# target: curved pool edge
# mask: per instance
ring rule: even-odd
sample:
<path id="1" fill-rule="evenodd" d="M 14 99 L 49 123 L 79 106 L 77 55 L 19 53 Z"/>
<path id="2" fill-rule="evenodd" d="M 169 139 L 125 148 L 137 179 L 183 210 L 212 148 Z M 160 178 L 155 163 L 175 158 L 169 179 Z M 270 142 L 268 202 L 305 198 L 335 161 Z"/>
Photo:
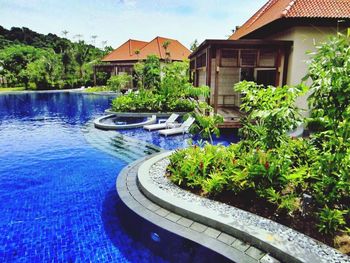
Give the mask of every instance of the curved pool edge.
<path id="1" fill-rule="evenodd" d="M 189 240 L 217 253 L 230 261 L 241 263 L 242 262 L 250 263 L 269 262 L 278 263 L 279 261 L 267 254 L 261 254 L 261 251 L 252 246 L 225 233 L 217 230 L 204 224 L 199 223 L 189 218 L 172 211 L 165 209 L 149 198 L 141 191 L 137 178 L 139 167 L 145 162 L 159 155 L 158 153 L 138 160 L 126 166 L 119 174 L 116 181 L 117 192 L 121 200 L 124 204 L 129 209 L 145 220 L 176 235 Z"/>
<path id="2" fill-rule="evenodd" d="M 120 116 L 117 114 L 110 114 L 108 115 L 102 116 L 94 120 L 94 126 L 99 129 L 108 130 L 116 130 L 125 129 L 140 128 L 144 126 L 145 125 L 154 124 L 156 121 L 157 117 L 156 115 L 152 115 L 150 118 L 145 121 L 139 123 L 125 124 L 119 124 L 121 125 L 113 124 L 109 124 L 103 123 L 104 120 L 111 119 L 118 117 Z"/>
<path id="3" fill-rule="evenodd" d="M 227 215 L 220 215 L 211 209 L 191 202 L 170 194 L 156 186 L 155 185 L 149 175 L 151 167 L 156 163 L 168 157 L 173 152 L 162 152 L 143 162 L 139 167 L 137 176 L 140 188 L 144 195 L 158 205 L 169 210 L 198 222 L 206 224 L 211 227 L 245 241 L 254 245 L 260 249 L 269 253 L 278 259 L 284 262 L 303 262 L 307 263 L 312 262 L 318 263 L 323 262 L 347 262 L 348 257 L 342 254 L 338 251 L 318 241 L 292 229 L 270 220 L 240 209 L 236 208 L 239 213 L 243 213 L 249 221 L 244 221 L 244 218 L 234 218 Z M 289 239 L 290 235 L 303 240 L 305 247 L 294 241 Z M 261 228 L 260 225 L 271 225 L 270 231 Z M 325 252 L 326 256 L 318 254 L 321 250 Z M 287 232 L 292 234 L 284 236 Z M 320 249 L 314 250 L 315 246 Z M 336 259 L 331 257 L 336 255 Z M 219 202 L 211 201 L 217 204 Z"/>
<path id="4" fill-rule="evenodd" d="M 121 117 L 152 117 L 150 116 L 155 115 L 158 117 L 163 118 L 171 116 L 171 114 L 175 113 L 176 114 L 180 116 L 185 116 L 183 115 L 190 113 L 188 112 L 117 112 L 110 110 L 112 109 L 109 109 L 105 110 L 106 115 L 107 114 L 113 114 L 117 115 Z"/>

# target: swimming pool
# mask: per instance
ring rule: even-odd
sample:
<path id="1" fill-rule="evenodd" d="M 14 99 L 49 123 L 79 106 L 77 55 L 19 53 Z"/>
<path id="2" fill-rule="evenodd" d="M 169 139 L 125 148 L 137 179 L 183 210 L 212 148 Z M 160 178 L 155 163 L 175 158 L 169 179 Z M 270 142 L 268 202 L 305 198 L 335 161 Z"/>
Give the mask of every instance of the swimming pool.
<path id="1" fill-rule="evenodd" d="M 147 134 L 140 130 L 129 130 L 120 134 L 113 131 L 101 131 L 93 128 L 91 121 L 102 114 L 109 106 L 112 97 L 61 92 L 59 93 L 42 93 L 4 94 L 0 95 L 0 262 L 83 262 L 87 261 L 98 262 L 166 262 L 126 233 L 121 226 L 118 208 L 120 202 L 115 189 L 115 180 L 120 170 L 130 162 L 148 154 L 160 151 L 162 147 L 169 149 L 186 146 L 182 136 L 172 138 L 166 142 L 152 133 Z M 141 143 L 137 138 L 142 139 Z"/>

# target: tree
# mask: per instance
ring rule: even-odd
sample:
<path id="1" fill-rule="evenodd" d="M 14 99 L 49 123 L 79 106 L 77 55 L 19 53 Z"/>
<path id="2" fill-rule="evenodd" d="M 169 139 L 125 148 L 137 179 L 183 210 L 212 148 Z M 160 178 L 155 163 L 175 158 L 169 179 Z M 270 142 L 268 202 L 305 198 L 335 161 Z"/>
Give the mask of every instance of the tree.
<path id="1" fill-rule="evenodd" d="M 60 65 L 64 68 L 61 72 L 61 77 L 65 87 L 70 88 L 80 85 L 86 85 L 92 83 L 93 77 L 92 65 L 100 63 L 100 59 L 112 50 L 112 48 L 105 46 L 104 50 L 99 49 L 80 40 L 75 43 L 66 38 L 68 34 L 67 30 L 62 31 L 62 37 L 52 34 L 43 35 L 35 32 L 27 28 L 22 28 L 14 27 L 8 30 L 0 26 L 0 66 L 1 70 L 0 75 L 8 81 L 9 86 L 20 85 L 28 85 L 27 73 L 22 71 L 26 70 L 28 64 L 42 58 L 48 52 L 54 51 L 60 59 Z M 105 83 L 104 76 L 100 79 Z M 77 36 L 81 38 L 82 34 Z"/>
<path id="2" fill-rule="evenodd" d="M 54 88 L 60 88 L 64 85 L 61 79 L 63 68 L 63 66 L 59 55 L 56 54 L 52 51 L 46 51 L 40 58 L 28 64 L 26 70 L 21 73 L 27 76 L 29 82 L 33 88 L 43 89 Z"/>
<path id="3" fill-rule="evenodd" d="M 134 52 L 137 57 L 138 61 L 139 59 L 140 49 L 136 49 L 135 52 Z"/>
<path id="4" fill-rule="evenodd" d="M 144 88 L 149 89 L 156 88 L 154 89 L 159 89 L 160 84 L 161 80 L 161 70 L 160 61 L 158 57 L 154 55 L 151 55 L 147 57 L 147 58 L 144 62 L 144 67 L 143 71 L 144 77 Z"/>
<path id="5" fill-rule="evenodd" d="M 132 79 L 132 76 L 131 76 L 127 74 L 118 74 L 120 75 L 111 76 L 109 80 L 107 82 L 107 86 L 113 91 L 120 91 L 126 88 Z"/>
<path id="6" fill-rule="evenodd" d="M 160 93 L 166 98 L 170 96 L 177 97 L 185 94 L 185 89 L 189 83 L 188 82 L 188 78 L 187 74 L 189 67 L 187 62 L 174 62 L 172 63 L 166 64 L 163 68 L 163 77 L 159 92 Z"/>
<path id="7" fill-rule="evenodd" d="M 289 138 L 287 133 L 301 124 L 302 120 L 301 114 L 295 104 L 296 97 L 303 95 L 307 90 L 307 88 L 303 86 L 289 87 L 288 86 L 278 87 L 259 85 L 253 82 L 243 81 L 234 85 L 234 90 L 242 95 L 242 103 L 240 107 L 241 110 L 247 113 L 247 116 L 242 119 L 243 127 L 240 131 L 242 136 L 246 141 L 250 141 L 257 146 L 265 150 L 276 148 Z"/>
<path id="8" fill-rule="evenodd" d="M 215 134 L 218 138 L 220 135 L 219 124 L 223 123 L 224 120 L 222 116 L 218 114 L 215 114 L 212 107 L 210 106 L 205 102 L 201 102 L 197 104 L 197 109 L 193 114 L 196 120 L 196 122 L 191 128 L 191 132 L 195 134 L 200 134 L 202 138 L 207 139 L 209 139 L 210 143 L 213 144 L 212 134 Z"/>
<path id="9" fill-rule="evenodd" d="M 82 80 L 84 76 L 84 72 L 83 67 L 84 63 L 87 62 L 87 59 L 89 55 L 90 47 L 90 46 L 85 44 L 85 42 L 80 40 L 75 47 L 75 59 L 78 65 L 79 71 L 79 76 L 81 80 Z"/>
<path id="10" fill-rule="evenodd" d="M 169 40 L 167 40 L 163 42 L 162 47 L 164 48 L 165 54 L 165 62 L 170 62 L 171 59 L 170 52 L 168 52 L 168 48 L 171 43 L 171 41 Z"/>
<path id="11" fill-rule="evenodd" d="M 139 89 L 143 89 L 144 87 L 145 75 L 144 71 L 145 63 L 141 62 L 138 62 L 134 64 L 134 79 L 136 80 L 137 86 Z"/>
<path id="12" fill-rule="evenodd" d="M 32 47 L 30 46 L 14 45 L 6 48 L 0 51 L 0 65 L 2 68 L 0 75 L 7 79 L 9 86 L 18 85 L 24 84 L 26 88 L 28 85 L 28 80 L 27 75 L 22 71 L 26 70 L 27 65 L 43 56 L 43 50 Z"/>
<path id="13" fill-rule="evenodd" d="M 197 39 L 196 39 L 191 43 L 190 50 L 193 52 L 198 48 L 199 44 Z"/>

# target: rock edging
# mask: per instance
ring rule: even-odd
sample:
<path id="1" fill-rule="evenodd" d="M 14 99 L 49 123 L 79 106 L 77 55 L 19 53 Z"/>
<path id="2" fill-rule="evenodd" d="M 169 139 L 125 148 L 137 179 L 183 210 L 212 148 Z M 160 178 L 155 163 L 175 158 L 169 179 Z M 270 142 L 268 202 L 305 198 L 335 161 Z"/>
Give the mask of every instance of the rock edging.
<path id="1" fill-rule="evenodd" d="M 172 152 L 164 152 L 144 162 L 140 167 L 138 171 L 138 180 L 140 189 L 149 199 L 163 207 L 178 214 L 188 217 L 239 238 L 254 245 L 259 248 L 270 253 L 278 259 L 285 262 L 297 263 L 342 262 L 350 262 L 349 257 L 326 245 L 292 229 L 268 219 L 253 214 L 234 207 L 228 206 L 231 210 L 225 214 L 219 210 L 212 207 L 223 207 L 227 205 L 198 196 L 181 189 L 170 182 L 171 186 L 178 188 L 177 191 L 183 191 L 185 195 L 193 195 L 193 199 L 205 199 L 205 206 L 202 202 L 194 202 L 193 200 L 181 198 L 179 195 L 173 195 L 164 187 L 160 187 L 155 183 L 151 177 L 152 168 L 159 162 L 167 158 Z M 164 175 L 166 167 L 162 167 Z M 159 173 L 159 167 L 157 172 Z"/>

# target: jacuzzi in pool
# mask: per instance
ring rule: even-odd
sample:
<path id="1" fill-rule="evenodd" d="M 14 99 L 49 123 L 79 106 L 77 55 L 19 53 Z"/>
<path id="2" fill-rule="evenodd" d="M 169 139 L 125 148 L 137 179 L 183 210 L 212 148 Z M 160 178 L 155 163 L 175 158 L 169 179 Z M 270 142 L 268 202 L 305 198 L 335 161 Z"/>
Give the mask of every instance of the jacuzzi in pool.
<path id="1" fill-rule="evenodd" d="M 119 116 L 115 114 L 110 114 L 96 119 L 94 122 L 95 127 L 100 129 L 109 130 L 127 129 L 144 127 L 142 126 L 155 123 L 157 119 L 156 115 L 152 115 L 151 117 L 146 117 L 134 115 L 132 116 Z"/>

